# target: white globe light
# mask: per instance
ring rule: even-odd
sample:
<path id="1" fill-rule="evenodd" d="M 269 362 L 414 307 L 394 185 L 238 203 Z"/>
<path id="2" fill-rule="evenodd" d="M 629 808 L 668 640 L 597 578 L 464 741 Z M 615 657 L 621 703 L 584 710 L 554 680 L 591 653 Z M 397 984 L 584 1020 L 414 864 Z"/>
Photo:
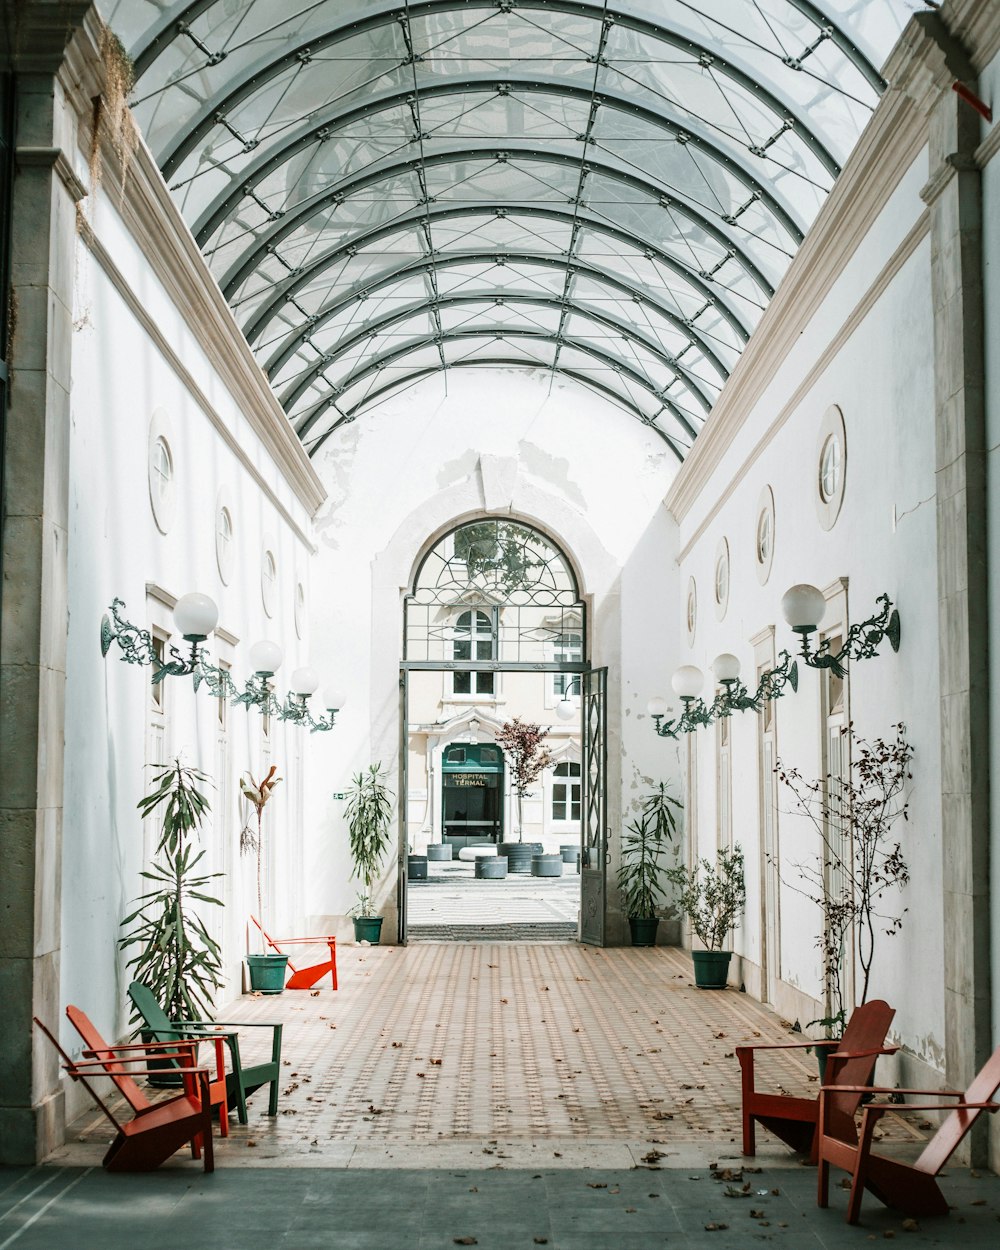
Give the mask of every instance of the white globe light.
<path id="1" fill-rule="evenodd" d="M 570 699 L 564 697 L 556 706 L 555 710 L 558 717 L 564 721 L 570 721 L 579 715 L 579 709 Z"/>
<path id="2" fill-rule="evenodd" d="M 799 584 L 790 588 L 783 596 L 781 602 L 781 610 L 791 629 L 803 632 L 809 632 L 816 629 L 822 620 L 826 610 L 826 601 L 822 592 L 814 586 L 807 584 Z"/>
<path id="3" fill-rule="evenodd" d="M 650 717 L 663 717 L 667 715 L 669 708 L 666 699 L 657 696 L 650 699 L 647 704 L 647 712 Z"/>
<path id="4" fill-rule="evenodd" d="M 671 681 L 672 688 L 679 698 L 696 698 L 703 688 L 704 677 L 700 669 L 692 665 L 687 665 L 679 668 L 673 675 Z"/>
<path id="5" fill-rule="evenodd" d="M 332 686 L 328 686 L 324 693 L 324 706 L 328 709 L 334 711 L 340 711 L 346 702 L 346 696 L 338 687 Z"/>
<path id="6" fill-rule="evenodd" d="M 723 653 L 716 657 L 711 666 L 716 680 L 720 682 L 735 681 L 739 678 L 741 668 L 739 659 L 730 653 Z"/>
<path id="7" fill-rule="evenodd" d="M 214 601 L 207 595 L 197 592 L 192 592 L 182 596 L 177 602 L 174 611 L 174 620 L 177 630 L 186 638 L 205 638 L 214 631 L 218 623 L 219 611 Z"/>
<path id="8" fill-rule="evenodd" d="M 309 696 L 315 692 L 319 685 L 319 676 L 312 667 L 304 666 L 293 671 L 290 682 L 291 692 L 296 695 Z"/>
<path id="9" fill-rule="evenodd" d="M 250 667 L 254 673 L 271 675 L 280 668 L 283 658 L 282 648 L 277 644 L 267 640 L 260 640 L 251 646 L 249 655 Z"/>

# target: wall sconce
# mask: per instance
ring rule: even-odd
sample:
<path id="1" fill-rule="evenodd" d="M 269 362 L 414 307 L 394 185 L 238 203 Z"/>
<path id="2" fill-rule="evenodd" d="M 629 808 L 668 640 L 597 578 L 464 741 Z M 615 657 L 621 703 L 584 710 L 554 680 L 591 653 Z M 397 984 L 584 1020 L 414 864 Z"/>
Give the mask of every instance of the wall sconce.
<path id="1" fill-rule="evenodd" d="M 123 653 L 121 657 L 125 662 L 154 665 L 153 683 L 157 684 L 168 676 L 186 676 L 198 674 L 205 664 L 200 646 L 216 628 L 219 614 L 217 606 L 209 596 L 198 592 L 189 592 L 177 601 L 173 612 L 175 628 L 190 645 L 190 654 L 186 658 L 173 645 L 169 649 L 170 660 L 164 662 L 157 656 L 150 632 L 134 626 L 122 618 L 120 611 L 125 606 L 122 600 L 115 598 L 110 608 L 110 616 L 106 614 L 101 621 L 101 654 L 106 657 L 113 641 L 117 642 Z"/>
<path id="2" fill-rule="evenodd" d="M 867 620 L 851 626 L 840 650 L 833 654 L 828 640 L 822 641 L 814 652 L 810 646 L 809 635 L 817 630 L 826 609 L 826 599 L 819 589 L 808 584 L 800 584 L 790 588 L 781 600 L 782 612 L 789 626 L 800 635 L 800 656 L 807 665 L 819 669 L 828 669 L 841 678 L 846 676 L 846 664 L 852 659 L 861 659 L 874 657 L 883 638 L 887 638 L 894 652 L 899 651 L 901 626 L 899 614 L 886 594 L 877 596 L 876 602 L 882 605 L 881 610 Z"/>
<path id="3" fill-rule="evenodd" d="M 729 653 L 720 654 L 712 663 L 713 674 L 723 688 L 709 707 L 700 699 L 694 702 L 704 686 L 704 677 L 699 668 L 689 665 L 683 666 L 674 673 L 671 683 L 675 692 L 684 704 L 684 711 L 678 719 L 663 723 L 669 707 L 663 698 L 652 698 L 647 705 L 648 714 L 652 717 L 656 734 L 677 739 L 682 732 L 691 732 L 720 718 L 731 715 L 734 711 L 761 710 L 765 702 L 780 697 L 786 685 L 797 691 L 798 681 L 797 666 L 787 651 L 781 651 L 782 662 L 779 666 L 762 674 L 756 692 L 751 695 L 743 683 L 739 681 L 740 663 L 737 657 Z"/>
<path id="4" fill-rule="evenodd" d="M 315 720 L 308 709 L 308 700 L 318 687 L 319 679 L 310 667 L 299 668 L 292 674 L 292 688 L 282 704 L 275 698 L 270 682 L 284 660 L 280 645 L 268 640 L 257 641 L 250 649 L 249 659 L 253 675 L 248 678 L 242 691 L 235 685 L 228 670 L 209 663 L 202 645 L 218 625 L 218 608 L 209 596 L 194 591 L 179 599 L 174 610 L 174 626 L 190 646 L 190 655 L 184 656 L 173 645 L 169 649 L 170 660 L 164 661 L 157 655 L 150 632 L 134 626 L 122 617 L 123 601 L 116 597 L 101 623 L 101 654 L 107 658 L 112 642 L 118 642 L 124 662 L 152 666 L 154 685 L 168 676 L 191 676 L 196 691 L 203 685 L 212 697 L 225 699 L 234 705 L 257 707 L 263 715 L 271 715 L 309 728 L 313 732 L 331 730 L 345 699 L 334 687 L 325 694 L 328 717 Z"/>
<path id="5" fill-rule="evenodd" d="M 334 727 L 336 715 L 344 703 L 344 696 L 332 687 L 325 692 L 328 715 L 328 719 L 314 720 L 308 708 L 308 698 L 314 694 L 319 685 L 319 678 L 314 669 L 304 666 L 294 671 L 291 678 L 291 687 L 284 706 L 279 713 L 281 719 L 308 726 L 311 732 L 328 731 Z"/>
<path id="6" fill-rule="evenodd" d="M 573 685 L 578 686 L 577 695 L 581 695 L 582 678 L 579 674 L 571 679 L 563 693 L 560 702 L 556 704 L 555 713 L 560 720 L 568 722 L 580 715 L 579 707 L 570 700 L 570 691 Z"/>

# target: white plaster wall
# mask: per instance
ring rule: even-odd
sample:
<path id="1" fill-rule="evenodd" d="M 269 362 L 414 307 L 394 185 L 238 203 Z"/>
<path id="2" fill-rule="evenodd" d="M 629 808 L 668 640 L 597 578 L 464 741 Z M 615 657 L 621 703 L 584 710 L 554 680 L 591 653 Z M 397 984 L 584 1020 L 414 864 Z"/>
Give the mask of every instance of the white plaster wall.
<path id="1" fill-rule="evenodd" d="M 901 937 L 880 940 L 870 997 L 886 997 L 898 1009 L 893 1028 L 913 1052 L 940 1068 L 944 1035 L 940 847 L 933 378 L 929 240 L 922 238 L 855 330 L 837 345 L 773 438 L 763 438 L 778 409 L 794 393 L 920 213 L 921 170 L 913 169 L 801 337 L 681 524 L 681 587 L 693 576 L 698 586 L 698 625 L 693 647 L 681 649 L 680 660 L 705 670 L 719 652 L 737 653 L 749 686 L 755 669 L 751 638 L 770 626 L 776 627 L 776 648 L 795 650 L 795 639 L 779 613 L 781 594 L 798 581 L 825 587 L 847 578 L 850 623 L 874 614 L 876 594 L 887 591 L 902 613 L 902 650 L 895 656 L 885 643 L 880 657 L 852 665 L 848 711 L 862 737 L 889 736 L 896 721 L 905 721 L 914 752 L 910 824 L 898 828 L 912 875 L 902 903 L 909 908 Z M 758 757 L 756 716 L 743 713 L 731 721 L 733 839 L 743 846 L 747 860 L 748 907 L 735 947 L 748 961 L 741 974 L 750 983 L 760 956 Z M 787 990 L 777 1003 L 785 1015 L 800 1014 L 821 996 L 817 908 L 785 885 L 781 890 L 781 977 Z M 812 777 L 820 775 L 822 734 L 819 673 L 800 665 L 800 689 L 777 702 L 777 748 L 780 759 Z M 835 527 L 827 533 L 819 525 L 816 506 L 819 426 L 830 404 L 840 405 L 846 423 L 847 465 L 845 502 Z M 700 853 L 714 856 L 717 834 L 715 728 L 697 731 Z M 778 837 L 783 880 L 796 883 L 794 864 L 814 852 L 818 838 L 805 818 L 791 814 L 788 794 L 779 789 Z M 754 552 L 758 497 L 768 483 L 775 499 L 775 555 L 767 585 L 757 582 Z M 724 535 L 730 545 L 731 587 L 726 618 L 717 621 L 712 588 L 717 548 Z"/>
<path id="2" fill-rule="evenodd" d="M 277 681 L 308 659 L 308 632 L 298 639 L 293 620 L 294 585 L 301 579 L 308 595 L 311 553 L 308 512 L 252 432 L 238 406 L 214 373 L 206 348 L 154 277 L 113 207 L 102 195 L 91 223 L 120 272 L 132 277 L 143 305 L 189 370 L 250 462 L 244 465 L 205 415 L 88 249 L 78 241 L 70 462 L 69 597 L 66 716 L 62 1001 L 82 1005 L 105 1036 L 120 1037 L 127 1029 L 125 991 L 130 977 L 116 948 L 121 918 L 142 889 L 143 831 L 135 805 L 145 790 L 144 761 L 149 670 L 121 663 L 117 645 L 103 661 L 98 644 L 99 621 L 115 595 L 124 599 L 129 621 L 147 627 L 147 582 L 177 596 L 194 589 L 209 593 L 220 606 L 220 626 L 240 640 L 234 648 L 210 639 L 212 655 L 229 657 L 238 686 L 248 677 L 247 649 L 260 636 L 282 644 L 287 659 Z M 211 793 L 213 823 L 204 840 L 207 867 L 230 874 L 217 885 L 227 904 L 224 923 L 215 916 L 216 935 L 224 938 L 227 984 L 218 1001 L 239 992 L 247 913 L 256 909 L 251 861 L 240 862 L 236 782 L 240 771 L 261 769 L 261 716 L 231 708 L 229 780 Z M 271 833 L 270 917 L 276 929 L 294 922 L 300 874 L 283 856 L 302 834 L 290 818 L 301 777 L 289 776 L 288 762 L 302 729 L 274 725 L 270 757 L 287 779 L 265 816 Z M 217 707 L 204 691 L 196 696 L 188 680 L 166 680 L 172 729 L 168 750 L 211 775 L 216 773 Z M 147 481 L 149 423 L 155 408 L 166 412 L 175 464 L 176 516 L 166 536 L 154 524 Z M 222 585 L 215 554 L 216 499 L 225 486 L 233 514 L 236 550 L 231 583 Z M 278 560 L 278 595 L 274 620 L 266 619 L 261 596 L 261 554 L 266 535 Z M 275 494 L 270 500 L 250 473 L 253 466 Z"/>
<path id="3" fill-rule="evenodd" d="M 347 686 L 349 697 L 328 765 L 329 790 L 343 790 L 352 772 L 378 759 L 396 776 L 399 746 L 398 665 L 401 655 L 401 597 L 429 540 L 471 516 L 511 514 L 546 529 L 576 564 L 590 611 L 591 661 L 612 666 L 610 732 L 611 828 L 617 834 L 624 785 L 631 801 L 635 768 L 644 776 L 673 776 L 674 763 L 637 711 L 668 665 L 676 644 L 676 571 L 673 566 L 674 528 L 660 501 L 677 468 L 673 454 L 652 431 L 579 386 L 558 378 L 549 390 L 549 375 L 513 369 L 454 373 L 447 378 L 447 395 L 440 378 L 423 382 L 339 430 L 324 446 L 316 462 L 330 498 L 317 519 L 318 554 L 313 581 L 313 637 L 323 666 Z M 320 792 L 313 796 L 308 825 L 316 832 L 307 869 L 310 912 L 332 924 L 354 901 L 341 803 Z M 390 863 L 381 895 L 389 940 L 395 923 L 395 861 Z"/>

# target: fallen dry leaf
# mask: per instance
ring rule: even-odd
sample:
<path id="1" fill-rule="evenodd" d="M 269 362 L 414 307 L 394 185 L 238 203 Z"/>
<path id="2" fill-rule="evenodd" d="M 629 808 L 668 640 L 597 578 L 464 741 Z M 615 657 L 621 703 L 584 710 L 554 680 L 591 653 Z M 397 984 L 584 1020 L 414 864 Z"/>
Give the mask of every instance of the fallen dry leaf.
<path id="1" fill-rule="evenodd" d="M 310 991 L 310 996 L 315 997 L 320 996 L 320 991 L 315 989 Z"/>
<path id="2" fill-rule="evenodd" d="M 722 1231 L 728 1229 L 728 1225 L 724 1223 L 710 1222 L 704 1225 L 705 1231 Z"/>
<path id="3" fill-rule="evenodd" d="M 587 1187 L 598 1189 L 604 1189 L 608 1188 L 607 1183 L 595 1182 L 587 1182 Z"/>

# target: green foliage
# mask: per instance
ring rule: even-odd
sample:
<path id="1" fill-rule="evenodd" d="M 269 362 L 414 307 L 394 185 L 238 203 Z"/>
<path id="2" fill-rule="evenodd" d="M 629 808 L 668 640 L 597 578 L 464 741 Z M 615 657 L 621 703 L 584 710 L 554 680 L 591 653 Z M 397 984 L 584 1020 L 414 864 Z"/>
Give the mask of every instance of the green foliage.
<path id="1" fill-rule="evenodd" d="M 721 950 L 728 933 L 743 910 L 746 900 L 743 853 L 739 845 L 734 845 L 731 851 L 721 846 L 717 852 L 717 863 L 714 867 L 707 859 L 702 859 L 693 869 L 678 867 L 668 870 L 665 875 L 680 890 L 676 905 L 690 918 L 694 932 L 708 950 Z"/>
<path id="2" fill-rule="evenodd" d="M 553 763 L 550 751 L 543 743 L 549 732 L 549 728 L 543 728 L 537 723 L 523 721 L 516 716 L 511 720 L 503 723 L 496 735 L 495 741 L 505 754 L 510 772 L 510 780 L 517 802 L 518 841 L 523 841 L 523 800 L 543 770 Z"/>
<path id="3" fill-rule="evenodd" d="M 629 918 L 652 918 L 664 900 L 664 890 L 661 882 L 662 858 L 677 829 L 677 812 L 683 811 L 683 805 L 669 793 L 666 782 L 661 782 L 643 799 L 639 817 L 626 825 L 626 832 L 622 835 L 621 856 L 617 879 L 625 915 Z"/>
<path id="4" fill-rule="evenodd" d="M 537 545 L 539 537 L 531 531 L 514 523 L 490 520 L 468 524 L 455 532 L 455 556 L 465 563 L 470 579 L 485 578 L 492 584 L 509 592 L 530 587 L 536 583 L 543 564 L 532 544 Z"/>
<path id="5" fill-rule="evenodd" d="M 122 922 L 122 928 L 135 927 L 118 941 L 120 949 L 138 948 L 127 964 L 134 978 L 148 985 L 171 1019 L 196 1019 L 211 1015 L 214 993 L 222 986 L 221 950 L 208 932 L 197 906 L 221 906 L 221 901 L 207 893 L 212 881 L 223 874 L 198 871 L 206 852 L 195 849 L 189 838 L 198 834 L 211 805 L 198 787 L 209 783 L 208 776 L 177 761 L 154 777 L 154 789 L 136 805 L 144 818 L 157 811 L 163 821 L 153 866 L 141 874 L 154 887 L 136 900 L 137 907 Z"/>
<path id="6" fill-rule="evenodd" d="M 393 795 L 386 785 L 381 764 L 377 762 L 352 778 L 345 814 L 348 827 L 350 851 L 354 864 L 353 876 L 363 882 L 364 887 L 354 911 L 356 915 L 369 916 L 373 915 L 372 888 L 389 844 Z"/>

